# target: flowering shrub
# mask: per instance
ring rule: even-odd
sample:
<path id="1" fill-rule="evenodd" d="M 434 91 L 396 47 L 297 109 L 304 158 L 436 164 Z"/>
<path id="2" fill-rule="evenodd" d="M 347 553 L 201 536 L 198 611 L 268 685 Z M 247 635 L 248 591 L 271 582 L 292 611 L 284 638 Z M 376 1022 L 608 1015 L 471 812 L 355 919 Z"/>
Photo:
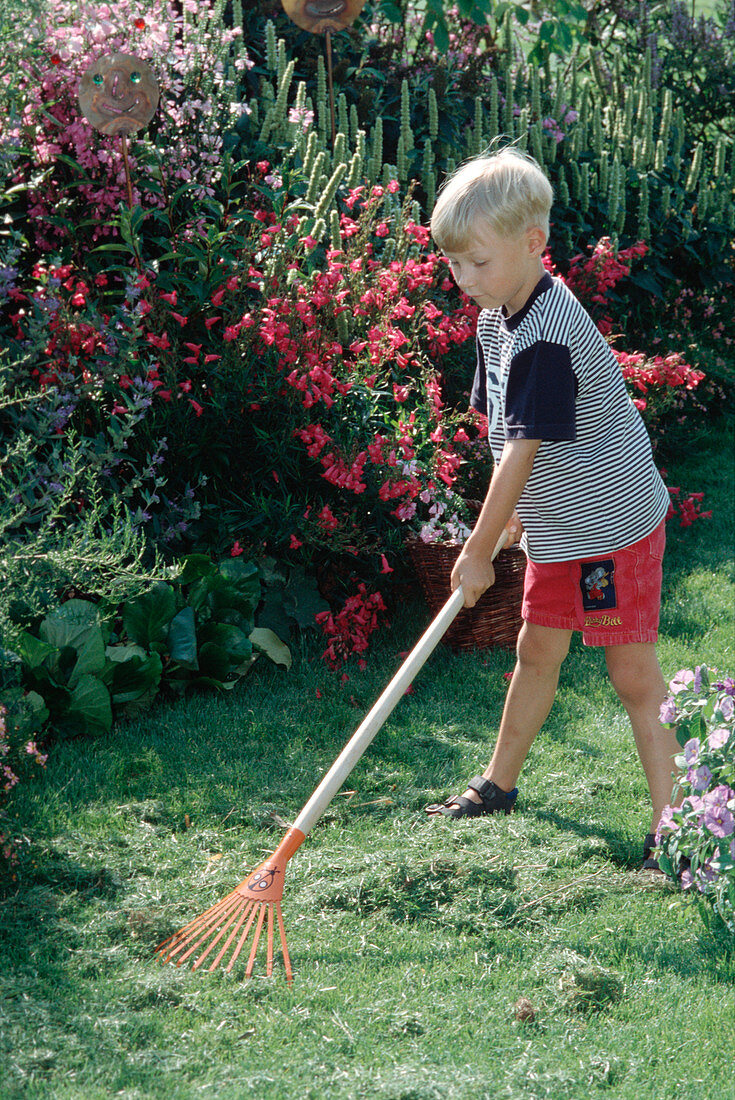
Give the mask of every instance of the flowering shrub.
<path id="1" fill-rule="evenodd" d="M 6 651 L 0 651 L 0 883 L 5 877 L 15 881 L 22 851 L 31 843 L 27 837 L 16 835 L 16 831 L 7 822 L 7 804 L 19 785 L 32 780 L 46 765 L 47 755 L 39 745 L 40 731 L 47 715 L 41 699 L 32 695 L 25 695 L 18 685 L 20 661 Z"/>
<path id="2" fill-rule="evenodd" d="M 119 203 L 127 199 L 124 167 L 117 143 L 96 132 L 78 111 L 77 92 L 80 76 L 96 58 L 119 51 L 134 54 L 151 63 L 160 84 L 161 101 L 149 136 L 136 137 L 130 160 L 136 203 L 145 191 L 148 203 L 164 205 L 167 195 L 184 186 L 194 194 L 210 194 L 221 173 L 223 129 L 228 123 L 236 91 L 235 76 L 251 64 L 239 41 L 241 28 L 227 28 L 193 0 L 174 6 L 162 0 L 124 0 L 116 5 L 50 0 L 39 23 L 32 53 L 27 43 L 19 43 L 19 82 L 13 93 L 21 107 L 2 124 L 0 142 L 28 150 L 18 163 L 13 181 L 17 186 L 32 178 L 27 214 L 38 248 L 49 249 L 67 243 L 79 257 L 90 244 L 111 235 Z"/>
<path id="3" fill-rule="evenodd" d="M 703 665 L 692 670 L 680 670 L 669 684 L 670 694 L 661 706 L 661 723 L 674 728 L 683 752 L 676 759 L 677 766 L 682 769 L 677 791 L 683 795 L 680 806 L 666 806 L 657 831 L 656 842 L 660 849 L 659 862 L 665 873 L 709 903 L 731 930 L 735 933 L 735 681 Z"/>

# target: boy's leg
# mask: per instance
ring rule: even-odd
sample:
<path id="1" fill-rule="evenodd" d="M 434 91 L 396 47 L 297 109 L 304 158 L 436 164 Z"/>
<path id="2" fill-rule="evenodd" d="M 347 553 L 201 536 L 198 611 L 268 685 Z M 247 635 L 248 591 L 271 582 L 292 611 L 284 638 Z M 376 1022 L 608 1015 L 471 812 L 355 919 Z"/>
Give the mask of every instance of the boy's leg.
<path id="1" fill-rule="evenodd" d="M 653 643 L 634 643 L 605 647 L 606 662 L 612 684 L 629 716 L 637 749 L 646 777 L 652 801 L 652 822 L 650 832 L 655 834 L 663 808 L 671 802 L 673 787 L 672 773 L 677 770 L 673 759 L 681 750 L 673 731 L 662 726 L 659 719 L 659 707 L 668 693 Z"/>
<path id="2" fill-rule="evenodd" d="M 561 665 L 568 652 L 572 631 L 546 627 L 524 621 L 517 643 L 517 661 L 506 699 L 498 737 L 491 762 L 482 775 L 508 793 L 514 788 L 523 763 L 531 746 L 549 713 L 555 696 Z M 478 803 L 482 800 L 475 791 L 468 788 L 464 796 Z"/>

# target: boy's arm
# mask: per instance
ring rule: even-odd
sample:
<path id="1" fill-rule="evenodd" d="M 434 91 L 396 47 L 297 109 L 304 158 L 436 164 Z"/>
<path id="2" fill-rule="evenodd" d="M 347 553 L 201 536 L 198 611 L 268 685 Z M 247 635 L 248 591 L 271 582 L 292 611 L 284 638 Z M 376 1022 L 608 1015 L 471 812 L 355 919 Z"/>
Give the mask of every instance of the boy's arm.
<path id="1" fill-rule="evenodd" d="M 472 607 L 487 588 L 494 583 L 495 575 L 491 560 L 491 554 L 502 532 L 508 523 L 529 477 L 541 440 L 518 439 L 506 441 L 500 461 L 493 474 L 481 512 L 473 531 L 465 544 L 452 572 L 451 583 L 453 590 L 462 585 L 466 607 Z"/>

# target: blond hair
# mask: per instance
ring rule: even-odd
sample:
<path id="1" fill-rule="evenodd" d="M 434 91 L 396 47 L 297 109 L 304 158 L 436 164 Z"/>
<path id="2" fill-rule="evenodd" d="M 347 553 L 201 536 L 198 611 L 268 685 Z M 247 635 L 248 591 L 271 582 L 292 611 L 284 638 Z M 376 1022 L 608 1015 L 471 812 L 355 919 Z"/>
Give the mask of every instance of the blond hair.
<path id="1" fill-rule="evenodd" d="M 463 164 L 442 186 L 431 217 L 431 232 L 439 248 L 445 251 L 461 251 L 472 239 L 474 222 L 485 221 L 494 233 L 503 237 L 516 237 L 532 226 L 540 226 L 548 239 L 550 210 L 553 200 L 553 188 L 537 162 L 529 155 L 513 147 L 506 147 L 494 153 L 481 155 Z"/>

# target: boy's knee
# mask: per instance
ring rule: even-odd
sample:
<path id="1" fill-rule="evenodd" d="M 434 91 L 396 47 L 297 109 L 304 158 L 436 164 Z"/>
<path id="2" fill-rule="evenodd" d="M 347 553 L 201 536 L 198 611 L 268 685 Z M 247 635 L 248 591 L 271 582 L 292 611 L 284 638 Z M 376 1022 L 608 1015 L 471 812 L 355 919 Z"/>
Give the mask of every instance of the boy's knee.
<path id="1" fill-rule="evenodd" d="M 564 631 L 538 626 L 534 624 L 524 623 L 519 635 L 517 645 L 517 657 L 521 665 L 541 669 L 551 669 L 560 667 L 568 652 L 571 632 Z"/>
<path id="2" fill-rule="evenodd" d="M 620 646 L 606 652 L 606 662 L 611 682 L 622 703 L 629 707 L 639 707 L 652 702 L 660 702 L 665 694 L 665 685 L 656 658 L 640 651 L 639 647 Z"/>

